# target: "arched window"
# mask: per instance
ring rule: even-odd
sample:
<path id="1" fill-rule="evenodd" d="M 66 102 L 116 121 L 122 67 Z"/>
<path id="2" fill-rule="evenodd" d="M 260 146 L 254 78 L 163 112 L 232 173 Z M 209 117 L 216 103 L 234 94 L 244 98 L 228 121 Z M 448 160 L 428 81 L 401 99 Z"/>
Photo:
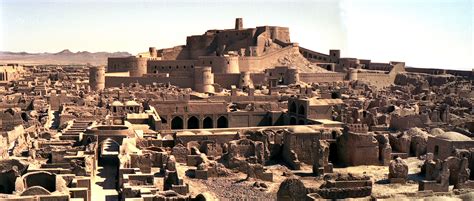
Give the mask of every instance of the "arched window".
<path id="1" fill-rule="evenodd" d="M 217 128 L 228 128 L 228 121 L 226 117 L 224 116 L 222 116 L 218 118 L 217 123 Z"/>
<path id="2" fill-rule="evenodd" d="M 187 123 L 188 125 L 188 127 L 186 128 L 191 129 L 198 129 L 199 127 L 199 119 L 194 116 L 193 116 L 189 118 Z"/>
<path id="3" fill-rule="evenodd" d="M 305 115 L 305 107 L 302 105 L 299 106 L 298 114 Z"/>
<path id="4" fill-rule="evenodd" d="M 180 117 L 174 117 L 171 122 L 171 129 L 183 129 L 183 119 Z"/>
<path id="5" fill-rule="evenodd" d="M 296 113 L 297 111 L 297 107 L 295 102 L 291 102 L 290 107 L 289 109 L 291 113 Z"/>
<path id="6" fill-rule="evenodd" d="M 203 128 L 213 128 L 213 121 L 211 117 L 206 117 L 203 121 Z"/>

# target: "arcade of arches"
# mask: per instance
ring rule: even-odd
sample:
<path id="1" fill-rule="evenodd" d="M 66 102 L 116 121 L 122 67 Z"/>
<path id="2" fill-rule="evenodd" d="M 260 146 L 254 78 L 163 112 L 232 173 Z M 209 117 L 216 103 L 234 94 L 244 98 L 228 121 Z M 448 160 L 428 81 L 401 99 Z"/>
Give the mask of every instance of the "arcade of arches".
<path id="1" fill-rule="evenodd" d="M 171 129 L 190 129 L 211 128 L 228 128 L 229 126 L 227 117 L 223 116 L 218 117 L 216 121 L 215 123 L 212 117 L 208 116 L 202 119 L 199 119 L 199 118 L 195 116 L 191 116 L 185 121 L 184 122 L 183 117 L 179 116 L 175 116 L 171 121 Z"/>

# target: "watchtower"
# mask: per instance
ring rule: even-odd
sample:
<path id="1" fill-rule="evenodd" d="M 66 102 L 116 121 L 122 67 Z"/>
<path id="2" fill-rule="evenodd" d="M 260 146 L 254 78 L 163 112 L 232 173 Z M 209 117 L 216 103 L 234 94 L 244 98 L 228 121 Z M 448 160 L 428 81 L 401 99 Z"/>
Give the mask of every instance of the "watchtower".
<path id="1" fill-rule="evenodd" d="M 89 84 L 92 90 L 97 91 L 99 91 L 105 89 L 105 66 L 98 66 L 96 67 L 90 67 L 89 70 Z"/>
<path id="2" fill-rule="evenodd" d="M 235 29 L 238 30 L 242 30 L 243 28 L 243 19 L 241 18 L 236 18 L 235 23 Z"/>
<path id="3" fill-rule="evenodd" d="M 203 66 L 201 67 L 197 67 L 195 68 L 194 77 L 194 87 L 196 91 L 204 93 L 212 93 L 215 91 L 213 86 L 214 82 L 214 75 L 212 72 L 212 68 L 208 66 Z"/>

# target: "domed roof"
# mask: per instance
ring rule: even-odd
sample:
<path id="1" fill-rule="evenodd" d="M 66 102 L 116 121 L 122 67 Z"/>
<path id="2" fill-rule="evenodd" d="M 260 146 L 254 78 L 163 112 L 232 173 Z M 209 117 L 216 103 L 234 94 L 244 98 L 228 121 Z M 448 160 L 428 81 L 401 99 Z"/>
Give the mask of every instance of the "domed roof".
<path id="1" fill-rule="evenodd" d="M 435 137 L 442 139 L 453 141 L 472 141 L 472 139 L 468 137 L 457 132 L 444 132 L 444 133 L 437 136 Z"/>
<path id="2" fill-rule="evenodd" d="M 135 101 L 131 100 L 129 101 L 128 101 L 124 104 L 127 106 L 139 106 L 139 104 Z"/>
<path id="3" fill-rule="evenodd" d="M 293 133 L 315 133 L 316 131 L 306 126 L 293 126 L 289 128 L 288 127 L 288 131 L 292 132 Z"/>
<path id="4" fill-rule="evenodd" d="M 444 132 L 442 129 L 438 128 L 434 128 L 430 131 L 430 135 L 431 134 L 435 136 L 437 136 L 443 134 Z"/>
<path id="5" fill-rule="evenodd" d="M 114 103 L 113 101 L 111 105 L 114 106 L 123 106 L 123 104 L 119 101 L 114 101 Z"/>
<path id="6" fill-rule="evenodd" d="M 406 135 L 407 134 L 410 136 L 426 136 L 430 134 L 426 132 L 417 127 L 413 127 L 406 131 Z"/>

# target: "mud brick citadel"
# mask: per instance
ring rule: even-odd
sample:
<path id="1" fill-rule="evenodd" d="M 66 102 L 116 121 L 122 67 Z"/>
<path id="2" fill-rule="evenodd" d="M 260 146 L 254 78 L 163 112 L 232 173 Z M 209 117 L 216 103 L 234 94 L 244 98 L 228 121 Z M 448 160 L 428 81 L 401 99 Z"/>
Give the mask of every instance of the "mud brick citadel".
<path id="1" fill-rule="evenodd" d="M 299 44 L 290 41 L 290 28 L 274 26 L 264 26 L 253 28 L 243 28 L 243 22 L 242 18 L 236 18 L 235 29 L 215 30 L 208 30 L 203 35 L 189 36 L 186 40 L 186 45 L 157 50 L 153 47 L 149 47 L 149 52 L 130 57 L 108 59 L 107 74 L 104 74 L 104 70 L 94 70 L 90 77 L 97 77 L 101 80 L 105 79 L 105 87 L 118 87 L 122 84 L 127 85 L 131 83 L 150 84 L 154 82 L 167 83 L 184 88 L 190 88 L 199 92 L 213 93 L 216 89 L 229 88 L 233 85 L 240 88 L 246 87 L 250 85 L 271 86 L 294 84 L 299 81 L 306 82 L 334 82 L 348 80 L 363 80 L 380 87 L 388 86 L 394 82 L 396 73 L 406 71 L 404 62 L 373 63 L 369 60 L 365 60 L 353 58 L 340 58 L 340 50 L 330 50 L 328 54 L 319 53 L 299 46 Z M 123 72 L 128 72 L 128 76 L 123 76 Z M 102 82 L 98 82 L 98 87 L 102 87 Z"/>
<path id="2" fill-rule="evenodd" d="M 73 200 L 173 201 L 178 200 L 329 200 L 355 198 L 368 200 L 409 199 L 474 200 L 474 94 L 473 89 L 474 71 L 412 68 L 399 61 L 376 63 L 368 59 L 344 58 L 339 50 L 330 50 L 326 54 L 307 49 L 290 40 L 290 28 L 270 25 L 244 29 L 242 18 L 236 18 L 234 29 L 210 30 L 201 35 L 188 36 L 185 45 L 162 49 L 152 48 L 135 56 L 108 58 L 107 66 L 75 65 L 0 65 L 0 200 L 26 200 L 30 201 Z"/>

